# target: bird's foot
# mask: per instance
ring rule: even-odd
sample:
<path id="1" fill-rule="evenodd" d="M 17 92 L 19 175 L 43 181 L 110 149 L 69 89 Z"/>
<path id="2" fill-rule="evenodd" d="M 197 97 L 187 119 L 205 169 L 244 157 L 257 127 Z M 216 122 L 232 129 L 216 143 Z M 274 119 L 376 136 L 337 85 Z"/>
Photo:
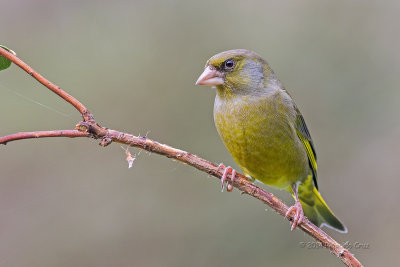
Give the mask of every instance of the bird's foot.
<path id="1" fill-rule="evenodd" d="M 304 215 L 301 203 L 298 201 L 296 201 L 296 203 L 288 209 L 288 210 L 285 216 L 287 218 L 292 214 L 290 213 L 294 213 L 291 229 L 292 232 L 296 227 L 298 225 L 303 222 L 304 216 Z"/>
<path id="2" fill-rule="evenodd" d="M 236 175 L 236 170 L 231 167 L 232 166 L 224 167 L 226 166 L 222 163 L 218 165 L 218 170 L 220 170 L 222 168 L 224 170 L 221 179 L 221 184 L 222 190 L 221 190 L 223 193 L 225 181 L 227 180 L 227 175 L 228 177 L 229 172 L 231 172 L 231 182 L 233 182 L 233 180 Z M 233 185 L 228 183 L 227 186 L 227 191 L 230 192 L 233 190 Z"/>

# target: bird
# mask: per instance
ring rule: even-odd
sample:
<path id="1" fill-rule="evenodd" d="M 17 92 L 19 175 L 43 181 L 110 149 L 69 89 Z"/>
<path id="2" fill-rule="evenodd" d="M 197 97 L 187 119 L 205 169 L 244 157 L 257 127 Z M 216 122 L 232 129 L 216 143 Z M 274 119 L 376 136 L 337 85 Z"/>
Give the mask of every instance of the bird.
<path id="1" fill-rule="evenodd" d="M 219 53 L 211 57 L 206 63 L 204 70 L 195 84 L 216 87 L 216 96 L 214 104 L 214 121 L 218 132 L 223 142 L 233 158 L 247 177 L 253 182 L 257 180 L 269 186 L 291 192 L 296 203 L 289 208 L 285 216 L 290 219 L 292 214 L 291 231 L 303 222 L 305 216 L 313 223 L 319 227 L 325 226 L 346 234 L 347 228 L 334 214 L 322 197 L 318 190 L 317 175 L 317 157 L 314 144 L 301 112 L 268 63 L 257 53 L 244 49 L 235 49 Z M 223 168 L 223 174 L 221 178 L 223 190 L 226 181 L 230 192 L 233 188 L 227 177 L 231 174 L 231 181 L 236 176 L 236 170 L 231 167 L 220 164 L 217 169 Z"/>

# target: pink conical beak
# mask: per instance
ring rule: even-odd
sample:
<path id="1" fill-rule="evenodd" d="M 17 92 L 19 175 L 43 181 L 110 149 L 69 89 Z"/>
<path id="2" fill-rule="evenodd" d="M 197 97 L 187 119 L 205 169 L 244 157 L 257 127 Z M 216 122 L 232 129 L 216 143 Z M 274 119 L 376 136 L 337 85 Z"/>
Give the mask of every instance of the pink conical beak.
<path id="1" fill-rule="evenodd" d="M 207 66 L 196 82 L 196 85 L 200 85 L 215 86 L 224 84 L 224 81 L 222 73 L 216 70 L 216 69 L 209 66 Z"/>

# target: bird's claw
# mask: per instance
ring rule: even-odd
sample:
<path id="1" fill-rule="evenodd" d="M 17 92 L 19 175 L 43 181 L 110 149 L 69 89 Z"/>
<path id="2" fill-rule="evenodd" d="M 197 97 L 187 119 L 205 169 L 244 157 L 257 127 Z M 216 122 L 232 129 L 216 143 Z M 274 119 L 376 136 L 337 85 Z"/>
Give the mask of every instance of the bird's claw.
<path id="1" fill-rule="evenodd" d="M 290 207 L 286 213 L 285 217 L 288 218 L 290 217 L 290 214 L 294 212 L 293 220 L 292 222 L 291 231 L 293 231 L 296 227 L 298 225 L 302 223 L 304 218 L 304 215 L 301 203 L 299 201 L 295 201 L 297 202 L 292 206 Z"/>
<path id="2" fill-rule="evenodd" d="M 232 166 L 225 167 L 225 165 L 221 163 L 221 164 L 218 165 L 218 169 L 219 171 L 222 167 L 224 169 L 223 174 L 221 178 L 221 185 L 222 189 L 221 190 L 223 193 L 225 181 L 227 180 L 227 175 L 228 177 L 229 172 L 231 172 L 231 183 L 232 183 L 234 178 L 236 175 L 236 170 L 231 167 Z M 228 184 L 227 187 L 227 191 L 230 192 L 234 189 L 233 188 L 232 184 Z"/>

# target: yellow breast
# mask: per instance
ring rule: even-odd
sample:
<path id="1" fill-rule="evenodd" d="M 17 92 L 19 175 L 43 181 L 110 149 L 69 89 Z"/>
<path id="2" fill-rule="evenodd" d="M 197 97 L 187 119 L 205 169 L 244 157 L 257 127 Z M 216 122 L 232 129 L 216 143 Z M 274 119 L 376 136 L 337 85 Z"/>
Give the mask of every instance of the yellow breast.
<path id="1" fill-rule="evenodd" d="M 224 143 L 234 159 L 246 174 L 268 185 L 283 188 L 289 187 L 293 182 L 305 180 L 310 171 L 305 150 L 297 136 L 294 128 L 295 114 L 291 107 L 283 104 L 285 100 L 280 93 L 260 97 L 246 96 L 235 96 L 230 98 L 222 99 L 217 95 L 214 108 L 214 118 L 217 129 Z"/>

